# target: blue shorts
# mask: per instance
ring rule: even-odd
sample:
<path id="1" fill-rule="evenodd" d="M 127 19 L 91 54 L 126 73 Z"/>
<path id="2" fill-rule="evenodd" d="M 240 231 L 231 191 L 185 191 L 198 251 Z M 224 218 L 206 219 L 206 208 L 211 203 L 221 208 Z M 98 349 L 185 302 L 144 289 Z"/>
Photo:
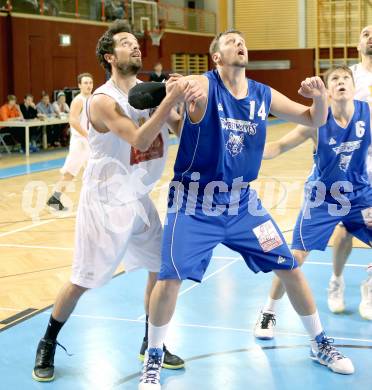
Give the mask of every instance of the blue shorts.
<path id="1" fill-rule="evenodd" d="M 340 223 L 346 228 L 348 232 L 370 246 L 372 242 L 372 229 L 367 228 L 365 220 L 372 219 L 372 186 L 360 191 L 359 196 L 354 196 L 350 202 L 350 210 L 345 209 L 346 215 L 335 215 L 334 211 L 336 206 L 335 202 L 329 202 L 325 201 L 317 207 L 309 209 L 309 202 L 305 201 L 298 216 L 294 230 L 293 235 L 292 249 L 296 249 L 305 251 L 318 250 L 325 250 L 331 236 L 336 226 Z M 338 205 L 337 209 L 340 209 L 340 205 Z"/>
<path id="2" fill-rule="evenodd" d="M 221 215 L 217 216 L 206 215 L 199 201 L 193 215 L 187 212 L 182 208 L 176 212 L 167 212 L 167 223 L 164 228 L 162 251 L 162 263 L 159 275 L 159 280 L 170 279 L 178 279 L 182 280 L 191 279 L 200 283 L 211 259 L 213 250 L 220 243 L 241 254 L 249 268 L 254 272 L 269 272 L 275 269 L 292 269 L 298 266 L 282 234 L 272 218 L 262 206 L 254 190 L 248 190 L 245 197 L 241 199 L 234 216 L 229 214 L 229 209 L 225 210 Z M 257 209 L 259 214 L 251 212 L 252 208 Z"/>

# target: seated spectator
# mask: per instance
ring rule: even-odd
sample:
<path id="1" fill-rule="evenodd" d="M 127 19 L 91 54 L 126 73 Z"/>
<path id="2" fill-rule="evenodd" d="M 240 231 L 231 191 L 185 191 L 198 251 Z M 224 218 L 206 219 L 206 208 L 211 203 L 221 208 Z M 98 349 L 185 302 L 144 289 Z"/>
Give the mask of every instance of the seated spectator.
<path id="1" fill-rule="evenodd" d="M 70 109 L 67 103 L 66 102 L 66 96 L 64 92 L 60 91 L 57 95 L 57 99 L 53 104 L 53 108 L 56 114 L 59 118 L 67 118 L 67 117 L 69 113 Z M 67 146 L 69 142 L 69 125 L 68 123 L 66 124 L 56 125 L 57 128 L 58 126 L 59 141 L 62 146 Z"/>
<path id="2" fill-rule="evenodd" d="M 41 100 L 36 106 L 38 113 L 42 115 L 39 116 L 44 119 L 47 118 L 52 118 L 56 116 L 56 114 L 50 101 L 49 95 L 47 93 L 43 93 L 42 96 Z"/>
<path id="3" fill-rule="evenodd" d="M 0 121 L 17 120 L 22 120 L 23 118 L 20 108 L 16 101 L 16 96 L 12 95 L 8 95 L 7 99 L 7 103 L 0 107 Z"/>
<path id="4" fill-rule="evenodd" d="M 7 103 L 0 107 L 0 121 L 10 121 L 23 120 L 23 116 L 21 111 L 17 103 L 15 95 L 8 95 L 7 99 Z M 11 133 L 11 137 L 13 140 L 14 144 L 21 144 L 21 147 L 24 151 L 25 141 L 24 128 L 5 128 L 0 129 L 1 133 Z"/>
<path id="5" fill-rule="evenodd" d="M 66 96 L 64 92 L 62 91 L 60 91 L 57 95 L 57 100 L 52 104 L 54 111 L 58 117 L 66 117 L 68 114 L 70 110 L 68 105 L 66 102 Z"/>
<path id="6" fill-rule="evenodd" d="M 122 0 L 106 0 L 105 3 L 105 14 L 106 20 L 124 19 L 124 5 Z"/>
<path id="7" fill-rule="evenodd" d="M 38 114 L 36 106 L 33 100 L 33 95 L 29 94 L 28 94 L 24 96 L 24 101 L 25 102 L 20 105 L 20 109 L 22 113 L 24 119 L 28 120 L 29 119 L 33 119 L 37 118 L 39 114 Z"/>
<path id="8" fill-rule="evenodd" d="M 49 95 L 43 92 L 41 101 L 36 105 L 39 114 L 41 119 L 48 119 L 55 118 L 56 114 L 50 101 Z M 52 146 L 61 146 L 60 137 L 60 127 L 54 125 L 47 127 L 47 132 L 48 144 Z"/>
<path id="9" fill-rule="evenodd" d="M 163 73 L 162 69 L 163 70 L 162 64 L 159 62 L 154 65 L 153 71 L 150 75 L 149 81 L 161 82 L 167 78 L 167 76 Z"/>
<path id="10" fill-rule="evenodd" d="M 42 114 L 38 114 L 36 106 L 33 100 L 33 95 L 27 93 L 24 98 L 24 102 L 20 106 L 21 111 L 25 120 L 30 120 L 37 119 Z M 41 127 L 30 127 L 30 151 L 39 151 L 38 144 L 40 147 L 41 141 Z"/>

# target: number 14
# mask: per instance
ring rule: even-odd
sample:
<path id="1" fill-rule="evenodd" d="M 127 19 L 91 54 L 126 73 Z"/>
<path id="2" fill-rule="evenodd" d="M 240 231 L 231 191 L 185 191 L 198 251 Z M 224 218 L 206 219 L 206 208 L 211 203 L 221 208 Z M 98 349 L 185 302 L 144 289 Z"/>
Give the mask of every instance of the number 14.
<path id="1" fill-rule="evenodd" d="M 262 102 L 257 114 L 262 120 L 265 120 L 266 118 L 265 104 L 266 103 Z M 255 113 L 255 109 L 256 103 L 253 99 L 251 102 L 250 100 L 250 110 L 249 119 L 252 120 L 254 119 Z"/>

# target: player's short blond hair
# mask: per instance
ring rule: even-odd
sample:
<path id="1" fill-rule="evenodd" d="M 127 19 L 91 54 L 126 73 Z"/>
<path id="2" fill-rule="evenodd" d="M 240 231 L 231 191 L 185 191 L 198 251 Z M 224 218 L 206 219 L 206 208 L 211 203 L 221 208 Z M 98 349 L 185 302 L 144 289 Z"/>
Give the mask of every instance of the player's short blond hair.
<path id="1" fill-rule="evenodd" d="M 219 34 L 215 36 L 210 45 L 209 52 L 209 53 L 211 56 L 215 53 L 219 51 L 219 46 L 220 38 L 223 36 L 230 34 L 237 34 L 241 36 L 243 36 L 242 32 L 241 32 L 238 30 L 231 29 L 220 33 Z"/>
<path id="2" fill-rule="evenodd" d="M 353 81 L 353 82 L 355 86 L 355 83 L 352 71 L 347 65 L 335 65 L 337 66 L 333 66 L 326 71 L 323 76 L 323 79 L 326 87 L 328 88 L 328 81 L 331 74 L 338 70 L 343 70 L 348 73 L 351 77 Z"/>

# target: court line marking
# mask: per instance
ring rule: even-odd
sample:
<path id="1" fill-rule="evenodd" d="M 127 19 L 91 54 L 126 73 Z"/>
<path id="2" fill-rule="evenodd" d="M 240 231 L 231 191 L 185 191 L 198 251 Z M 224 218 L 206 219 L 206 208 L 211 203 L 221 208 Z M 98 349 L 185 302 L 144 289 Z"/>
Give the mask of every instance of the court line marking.
<path id="1" fill-rule="evenodd" d="M 24 227 L 12 230 L 2 233 L 0 233 L 0 237 L 3 237 L 16 233 L 30 229 L 34 227 L 40 226 L 57 220 L 57 218 L 53 218 L 53 219 L 45 221 L 43 221 L 29 225 L 24 226 Z"/>
<path id="2" fill-rule="evenodd" d="M 0 311 L 10 311 L 14 312 L 12 311 L 16 312 L 24 310 L 24 308 L 17 309 L 13 308 L 4 307 L 0 307 Z"/>
<path id="3" fill-rule="evenodd" d="M 70 247 L 64 247 L 46 246 L 33 245 L 15 244 L 0 244 L 0 247 L 8 247 L 21 248 L 40 249 L 49 249 L 56 250 L 69 251 L 73 251 L 74 249 L 73 247 L 69 248 Z"/>
<path id="4" fill-rule="evenodd" d="M 221 272 L 235 263 L 239 260 L 241 259 L 239 258 L 233 258 L 233 261 L 231 261 L 215 271 L 209 275 L 204 279 L 203 278 L 203 283 L 212 277 Z M 196 281 L 193 285 L 179 292 L 178 297 L 182 296 L 183 295 L 191 290 L 196 287 L 200 286 L 201 283 L 196 283 Z M 139 320 L 143 320 L 146 316 L 146 314 L 143 314 L 136 319 Z M 214 258 L 212 255 L 212 259 Z"/>
<path id="5" fill-rule="evenodd" d="M 204 329 L 224 331 L 240 332 L 252 334 L 254 333 L 254 329 L 243 328 L 229 327 L 208 325 L 187 323 L 182 323 L 172 322 L 172 326 Z M 114 321 L 129 322 L 142 323 L 145 321 L 138 319 L 133 319 L 120 317 L 104 316 L 100 316 L 80 314 L 71 314 L 71 317 L 84 318 L 88 319 L 103 320 L 110 320 Z M 293 337 L 305 337 L 309 339 L 309 335 L 305 333 L 290 332 L 282 331 L 277 331 L 274 333 L 281 335 Z M 372 343 L 372 339 L 353 338 L 343 337 L 339 337 L 330 335 L 329 337 L 339 340 L 361 342 L 365 342 Z M 42 314 L 50 315 L 52 311 L 44 311 Z"/>

